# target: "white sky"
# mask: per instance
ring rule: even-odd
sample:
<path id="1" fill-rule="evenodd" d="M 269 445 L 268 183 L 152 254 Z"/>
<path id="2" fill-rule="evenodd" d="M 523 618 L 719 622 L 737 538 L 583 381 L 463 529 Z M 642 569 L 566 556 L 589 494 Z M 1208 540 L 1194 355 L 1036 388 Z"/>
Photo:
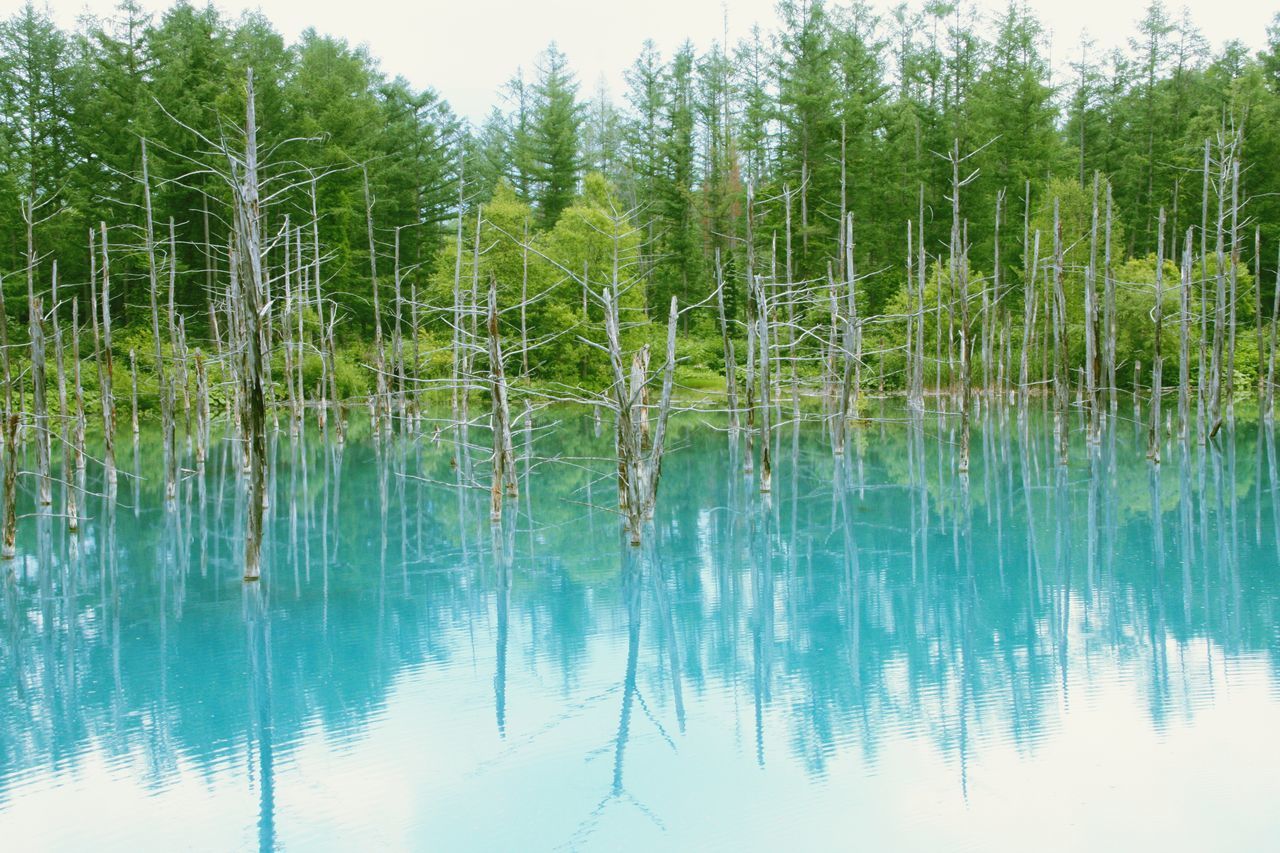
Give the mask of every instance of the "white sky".
<path id="1" fill-rule="evenodd" d="M 496 101 L 496 92 L 520 65 L 530 70 L 539 51 L 555 39 L 578 74 L 583 94 L 593 93 L 602 81 L 614 95 L 622 94 L 622 72 L 635 58 L 644 39 L 652 37 L 666 56 L 687 37 L 703 48 L 722 36 L 727 15 L 730 43 L 747 33 L 754 22 L 769 30 L 775 21 L 773 0 L 462 0 L 359 0 L 351 3 L 299 0 L 219 0 L 214 4 L 233 17 L 246 9 L 261 9 L 290 42 L 309 26 L 369 47 L 389 75 L 401 74 L 417 87 L 434 87 L 462 115 L 479 122 Z M 1059 66 L 1077 53 L 1081 30 L 1086 30 L 1100 51 L 1124 45 L 1149 0 L 1031 0 L 1029 4 L 1053 38 L 1052 60 Z M 1215 51 L 1229 38 L 1239 38 L 1255 49 L 1265 44 L 1265 29 L 1278 8 L 1272 0 L 1166 0 L 1174 18 L 1185 5 Z M 81 13 L 108 14 L 116 0 L 50 0 L 47 4 L 60 24 L 70 27 Z M 976 5 L 991 16 L 1007 7 L 1007 0 L 976 0 Z M 25 0 L 0 0 L 0 11 L 6 18 L 23 5 Z M 159 11 L 171 5 L 167 0 L 141 0 L 142 7 Z M 896 0 L 870 0 L 880 12 L 896 5 Z"/>

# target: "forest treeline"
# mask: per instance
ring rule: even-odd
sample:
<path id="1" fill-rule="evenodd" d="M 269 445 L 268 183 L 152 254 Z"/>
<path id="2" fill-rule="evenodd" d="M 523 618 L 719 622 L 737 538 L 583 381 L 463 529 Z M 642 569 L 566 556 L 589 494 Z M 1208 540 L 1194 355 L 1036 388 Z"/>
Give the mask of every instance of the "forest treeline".
<path id="1" fill-rule="evenodd" d="M 1271 314 L 1280 207 L 1280 15 L 1258 55 L 1236 41 L 1213 51 L 1191 21 L 1153 2 L 1122 51 L 1102 52 L 1086 43 L 1053 48 L 1072 57 L 1069 77 L 1054 73 L 1046 34 L 1030 9 L 1016 3 L 988 22 L 967 2 L 903 5 L 880 17 L 864 5 L 783 0 L 777 28 L 699 52 L 689 42 L 667 57 L 648 42 L 627 71 L 623 93 L 587 92 L 555 44 L 512 77 L 479 127 L 460 119 L 438 94 L 382 72 L 373 51 L 309 30 L 291 45 L 258 13 L 231 20 L 212 7 L 180 3 L 154 17 L 130 1 L 67 32 L 31 4 L 0 25 L 0 265 L 10 314 L 25 326 L 28 267 L 38 292 L 49 293 L 55 259 L 64 294 L 88 296 L 91 230 L 111 231 L 112 311 L 118 324 L 145 329 L 149 316 L 142 144 L 148 142 L 152 219 L 166 272 L 194 340 L 214 333 L 211 307 L 226 288 L 231 222 L 227 187 L 204 168 L 245 114 L 245 70 L 253 68 L 266 193 L 264 233 L 281 234 L 286 215 L 323 260 L 322 291 L 338 312 L 341 343 L 366 343 L 418 294 L 424 317 L 448 305 L 455 280 L 494 275 L 507 303 L 569 283 L 520 313 L 521 337 L 546 344 L 532 355 L 520 346 L 521 375 L 602 380 L 605 372 L 566 330 L 586 306 L 572 272 L 607 265 L 611 247 L 598 233 L 626 225 L 631 304 L 659 327 L 674 295 L 682 307 L 713 299 L 718 282 L 730 322 L 749 317 L 747 268 L 789 283 L 855 279 L 861 316 L 892 314 L 910 302 L 908 222 L 934 275 L 954 249 L 949 151 L 966 157 L 961 207 L 972 279 L 992 281 L 1013 318 L 1021 317 L 1032 231 L 1043 231 L 1047 261 L 1055 206 L 1060 206 L 1072 323 L 1084 322 L 1079 303 L 1096 176 L 1114 205 L 1108 256 L 1120 287 L 1119 382 L 1132 382 L 1152 345 L 1151 298 L 1125 298 L 1124 287 L 1154 281 L 1160 214 L 1164 209 L 1166 257 L 1177 265 L 1187 227 L 1206 228 L 1210 250 L 1219 202 L 1232 193 L 1222 163 L 1240 168 L 1226 255 L 1240 268 L 1240 324 Z M 715 310 L 685 314 L 680 328 L 683 363 L 719 371 L 725 355 Z M 885 347 L 859 350 L 873 374 L 900 388 L 907 380 Z M 375 312 L 378 271 L 406 294 Z M 1263 352 L 1243 353 L 1234 368 L 1261 375 Z M 471 269 L 477 222 L 483 223 L 482 270 Z M 288 248 L 278 240 L 266 263 L 283 269 Z M 827 322 L 825 296 L 799 308 Z M 998 201 L 1005 243 L 996 250 Z"/>

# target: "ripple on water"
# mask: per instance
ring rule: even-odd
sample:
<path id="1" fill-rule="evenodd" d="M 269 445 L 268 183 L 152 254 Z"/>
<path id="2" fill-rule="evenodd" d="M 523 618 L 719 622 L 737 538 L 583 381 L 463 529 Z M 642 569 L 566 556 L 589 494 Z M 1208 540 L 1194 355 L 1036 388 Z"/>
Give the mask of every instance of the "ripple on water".
<path id="1" fill-rule="evenodd" d="M 620 548 L 610 468 L 579 461 L 611 452 L 608 431 L 547 432 L 538 451 L 579 463 L 540 462 L 504 526 L 490 526 L 485 495 L 398 475 L 417 449 L 395 438 L 379 450 L 352 439 L 335 472 L 312 441 L 278 459 L 276 497 L 273 524 L 268 575 L 251 588 L 239 583 L 235 471 L 208 465 L 205 511 L 191 510 L 189 561 L 167 547 L 158 502 L 108 522 L 92 501 L 74 585 L 25 563 L 0 596 L 0 835 L 57 849 L 112 848 L 776 849 L 1252 849 L 1277 835 L 1274 721 L 1280 706 L 1275 655 L 1280 594 L 1271 489 L 1214 490 L 1221 456 L 1194 451 L 1190 483 L 1167 484 L 1154 506 L 1140 436 L 1121 429 L 1098 465 L 1078 461 L 1057 478 L 1048 425 L 1032 413 L 1026 438 L 979 416 L 968 491 L 954 476 L 953 443 L 932 431 L 908 452 L 906 425 L 866 432 L 838 468 L 822 430 L 802 427 L 779 444 L 774 493 L 766 503 L 727 452 L 723 433 L 684 425 L 664 468 L 662 499 L 645 549 Z M 291 491 L 297 458 L 310 453 L 309 491 Z M 1270 472 L 1239 468 L 1241 484 L 1271 483 Z M 1232 536 L 1231 514 L 1250 521 L 1249 535 Z M 1196 503 L 1191 516 L 1177 511 L 1184 485 Z M 448 463 L 423 449 L 422 470 Z"/>

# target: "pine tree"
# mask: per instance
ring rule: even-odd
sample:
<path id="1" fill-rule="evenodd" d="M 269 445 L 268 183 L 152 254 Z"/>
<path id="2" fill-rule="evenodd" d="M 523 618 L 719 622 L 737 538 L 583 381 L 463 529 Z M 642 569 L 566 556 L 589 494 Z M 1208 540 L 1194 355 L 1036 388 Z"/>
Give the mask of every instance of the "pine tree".
<path id="1" fill-rule="evenodd" d="M 694 49 L 687 41 L 676 53 L 671 63 L 661 146 L 662 166 L 655 194 L 660 225 L 657 238 L 658 261 L 654 270 L 650 307 L 654 316 L 664 318 L 673 294 L 679 298 L 681 304 L 688 304 L 705 291 L 707 285 L 702 279 L 702 259 L 695 191 L 696 167 Z"/>
<path id="2" fill-rule="evenodd" d="M 407 81 L 398 77 L 378 87 L 378 99 L 382 109 L 382 132 L 377 135 L 374 146 L 379 154 L 370 167 L 380 202 L 380 216 L 385 228 L 402 227 L 400 238 L 400 262 L 417 277 L 424 278 L 431 274 L 431 266 L 446 236 L 446 224 L 454 214 L 457 198 L 458 144 L 459 124 L 452 112 L 433 90 L 414 91 Z"/>
<path id="3" fill-rule="evenodd" d="M 1055 170 L 1062 159 L 1048 63 L 1040 51 L 1042 32 L 1038 21 L 1025 9 L 1012 4 L 997 25 L 997 38 L 991 46 L 985 68 L 970 92 L 970 145 L 985 146 L 975 160 L 981 177 L 968 192 L 964 216 L 982 234 L 993 231 L 995 200 L 1001 190 L 1017 194 L 1028 179 L 1038 181 Z M 991 244 L 984 240 L 973 247 L 970 258 L 980 267 L 989 270 L 992 258 Z M 1017 259 L 1017 249 L 1011 245 L 1006 249 L 1006 259 Z"/>
<path id="4" fill-rule="evenodd" d="M 697 117 L 700 128 L 698 135 L 702 142 L 701 195 L 699 206 L 703 225 L 703 266 L 709 269 L 717 252 L 721 258 L 725 291 L 724 300 L 728 317 L 736 316 L 740 285 L 735 257 L 744 194 L 739 172 L 732 107 L 732 65 L 722 44 L 717 44 L 697 65 Z"/>
<path id="5" fill-rule="evenodd" d="M 776 134 L 777 108 L 772 88 L 773 74 L 764 38 L 758 25 L 753 27 L 750 38 L 738 44 L 735 56 L 735 87 L 740 117 L 737 139 L 743 166 L 745 184 L 758 186 L 764 181 L 773 156 L 773 145 Z"/>
<path id="6" fill-rule="evenodd" d="M 626 165 L 621 190 L 623 199 L 643 226 L 644 235 L 641 266 L 647 273 L 652 269 L 659 220 L 658 197 L 663 155 L 663 125 L 668 91 L 667 70 L 652 40 L 645 40 L 639 56 L 625 72 L 628 89 L 625 96 L 631 112 L 625 124 Z"/>
<path id="7" fill-rule="evenodd" d="M 14 196 L 3 200 L 8 218 L 23 205 L 35 210 L 34 218 L 42 222 L 36 229 L 37 254 L 57 246 L 60 231 L 70 224 L 57 214 L 68 205 L 67 182 L 76 155 L 69 114 L 71 81 L 67 39 L 51 20 L 28 3 L 11 18 L 0 25 L 0 54 L 6 58 L 0 79 L 0 117 Z M 6 268 L 26 268 L 25 226 L 9 229 L 5 248 Z"/>
<path id="8" fill-rule="evenodd" d="M 800 278 L 822 275 L 836 235 L 836 218 L 817 216 L 817 201 L 834 197 L 838 182 L 838 157 L 839 123 L 834 105 L 837 93 L 830 23 L 820 0 L 785 0 L 778 6 L 782 25 L 778 41 L 778 100 L 782 129 L 779 151 L 779 181 L 794 191 L 797 202 L 793 217 L 796 236 L 792 266 Z M 810 198 L 816 200 L 811 210 Z"/>
<path id="9" fill-rule="evenodd" d="M 552 43 L 541 57 L 538 68 L 538 78 L 533 87 L 533 109 L 530 145 L 532 173 L 534 180 L 533 194 L 540 225 L 544 228 L 552 228 L 562 212 L 575 198 L 581 168 L 580 139 L 582 120 L 582 109 L 576 99 L 577 83 L 564 54 Z"/>
<path id="10" fill-rule="evenodd" d="M 602 173 L 611 184 L 616 186 L 622 176 L 623 158 L 623 135 L 622 118 L 610 100 L 607 88 L 602 81 L 594 96 L 585 107 L 582 131 L 582 163 L 584 170 Z"/>
<path id="11" fill-rule="evenodd" d="M 838 19 L 832 42 L 836 79 L 835 111 L 838 122 L 838 136 L 833 154 L 838 171 L 838 186 L 820 211 L 822 218 L 836 222 L 837 244 L 831 247 L 829 257 L 834 257 L 836 269 L 844 276 L 846 259 L 843 246 L 846 241 L 855 247 L 856 259 L 866 264 L 872 257 L 893 257 L 901 243 L 900 223 L 913 214 L 912 187 L 890 187 L 885 180 L 883 143 L 888 89 L 882 65 L 883 44 L 876 32 L 876 21 L 865 4 L 849 6 Z M 894 283 L 872 281 L 870 307 L 878 309 L 891 294 Z M 846 212 L 854 213 L 854 230 L 844 234 Z"/>
<path id="12" fill-rule="evenodd" d="M 500 137 L 505 148 L 505 168 L 503 172 L 523 201 L 532 204 L 534 197 L 538 171 L 534 139 L 534 89 L 524 78 L 523 69 L 519 68 L 503 88 L 502 96 L 509 105 L 510 111 L 501 124 L 492 126 L 494 131 L 501 130 Z"/>
<path id="13" fill-rule="evenodd" d="M 367 51 L 351 49 L 344 41 L 307 31 L 295 49 L 295 71 L 288 80 L 285 94 L 296 115 L 293 133 L 310 141 L 296 153 L 302 167 L 325 177 L 317 182 L 320 243 L 335 256 L 325 266 L 337 280 L 335 289 L 355 294 L 343 307 L 368 329 L 372 326 L 372 296 L 363 173 L 369 171 L 374 192 L 375 237 L 380 244 L 393 223 L 382 218 L 384 203 L 378 170 L 382 165 L 377 141 L 384 128 L 385 111 L 375 95 L 380 78 Z M 297 202 L 309 216 L 309 200 Z"/>

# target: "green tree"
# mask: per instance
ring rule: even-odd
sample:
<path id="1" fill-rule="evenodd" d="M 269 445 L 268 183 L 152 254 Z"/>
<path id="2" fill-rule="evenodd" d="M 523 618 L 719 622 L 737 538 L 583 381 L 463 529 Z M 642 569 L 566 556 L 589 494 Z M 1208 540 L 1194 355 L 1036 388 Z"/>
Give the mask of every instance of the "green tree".
<path id="1" fill-rule="evenodd" d="M 778 8 L 782 26 L 777 43 L 778 105 L 782 132 L 779 144 L 777 181 L 795 193 L 793 214 L 793 256 L 786 260 L 798 278 L 816 277 L 824 272 L 836 228 L 832 217 L 818 217 L 809 202 L 833 198 L 837 182 L 839 122 L 834 104 L 838 87 L 831 41 L 831 25 L 821 0 L 784 0 Z"/>
<path id="2" fill-rule="evenodd" d="M 26 231 L 20 216 L 13 215 L 23 206 L 34 207 L 34 219 L 44 222 L 35 231 L 37 255 L 56 247 L 69 222 L 62 214 L 69 205 L 68 180 L 76 153 L 70 119 L 71 72 L 67 39 L 51 20 L 28 3 L 11 18 L 0 24 L 0 56 L 5 57 L 0 80 L 0 125 L 5 143 L 10 198 L 2 199 L 8 224 L 5 250 L 9 268 L 26 268 Z"/>
<path id="3" fill-rule="evenodd" d="M 646 330 L 646 284 L 640 263 L 640 227 L 625 213 L 613 188 L 598 172 L 585 177 L 581 194 L 562 214 L 553 229 L 538 240 L 541 253 L 556 260 L 559 281 L 553 306 L 547 313 L 555 336 L 547 355 L 541 357 L 549 377 L 598 387 L 607 378 L 608 366 L 603 354 L 564 330 L 576 328 L 581 336 L 599 342 L 604 342 L 602 309 L 594 295 L 587 294 L 585 317 L 582 312 L 581 274 L 585 271 L 589 288 L 597 295 L 606 287 L 614 287 L 615 259 L 617 272 L 616 283 L 624 347 L 633 348 L 643 341 Z M 564 280 L 570 272 L 577 278 Z"/>
<path id="4" fill-rule="evenodd" d="M 582 109 L 576 99 L 577 83 L 564 54 L 552 43 L 541 57 L 538 68 L 538 78 L 533 87 L 533 110 L 530 145 L 532 174 L 535 186 L 533 195 L 540 225 L 544 228 L 551 228 L 575 196 L 581 167 L 580 140 Z"/>
<path id="5" fill-rule="evenodd" d="M 660 223 L 657 239 L 658 259 L 654 266 L 651 311 L 654 318 L 665 318 L 672 294 L 678 296 L 683 305 L 705 292 L 706 284 L 702 279 L 702 255 L 695 192 L 696 165 L 694 51 L 691 43 L 686 42 L 673 57 L 669 77 L 669 88 L 663 125 L 662 165 L 655 193 Z"/>
<path id="6" fill-rule="evenodd" d="M 1048 63 L 1040 51 L 1043 35 L 1038 21 L 1024 8 L 1012 3 L 997 24 L 997 37 L 989 51 L 988 61 L 970 93 L 970 145 L 984 147 L 971 166 L 980 170 L 980 179 L 964 192 L 962 213 L 979 236 L 993 233 L 996 195 L 1003 189 L 1013 198 L 1021 197 L 1026 180 L 1041 181 L 1062 162 L 1061 139 L 1055 126 L 1056 116 Z M 976 264 L 990 269 L 994 250 L 990 241 L 980 240 L 970 253 Z M 1016 265 L 1021 245 L 1010 239 L 1004 248 L 1004 262 Z"/>
<path id="7" fill-rule="evenodd" d="M 641 260 L 647 274 L 653 268 L 659 217 L 658 196 L 663 166 L 664 124 L 668 93 L 667 70 L 655 45 L 651 40 L 645 40 L 639 56 L 625 72 L 628 87 L 625 98 L 631 111 L 625 122 L 624 134 L 626 150 L 625 177 L 620 189 L 622 198 L 644 227 L 644 249 Z"/>

